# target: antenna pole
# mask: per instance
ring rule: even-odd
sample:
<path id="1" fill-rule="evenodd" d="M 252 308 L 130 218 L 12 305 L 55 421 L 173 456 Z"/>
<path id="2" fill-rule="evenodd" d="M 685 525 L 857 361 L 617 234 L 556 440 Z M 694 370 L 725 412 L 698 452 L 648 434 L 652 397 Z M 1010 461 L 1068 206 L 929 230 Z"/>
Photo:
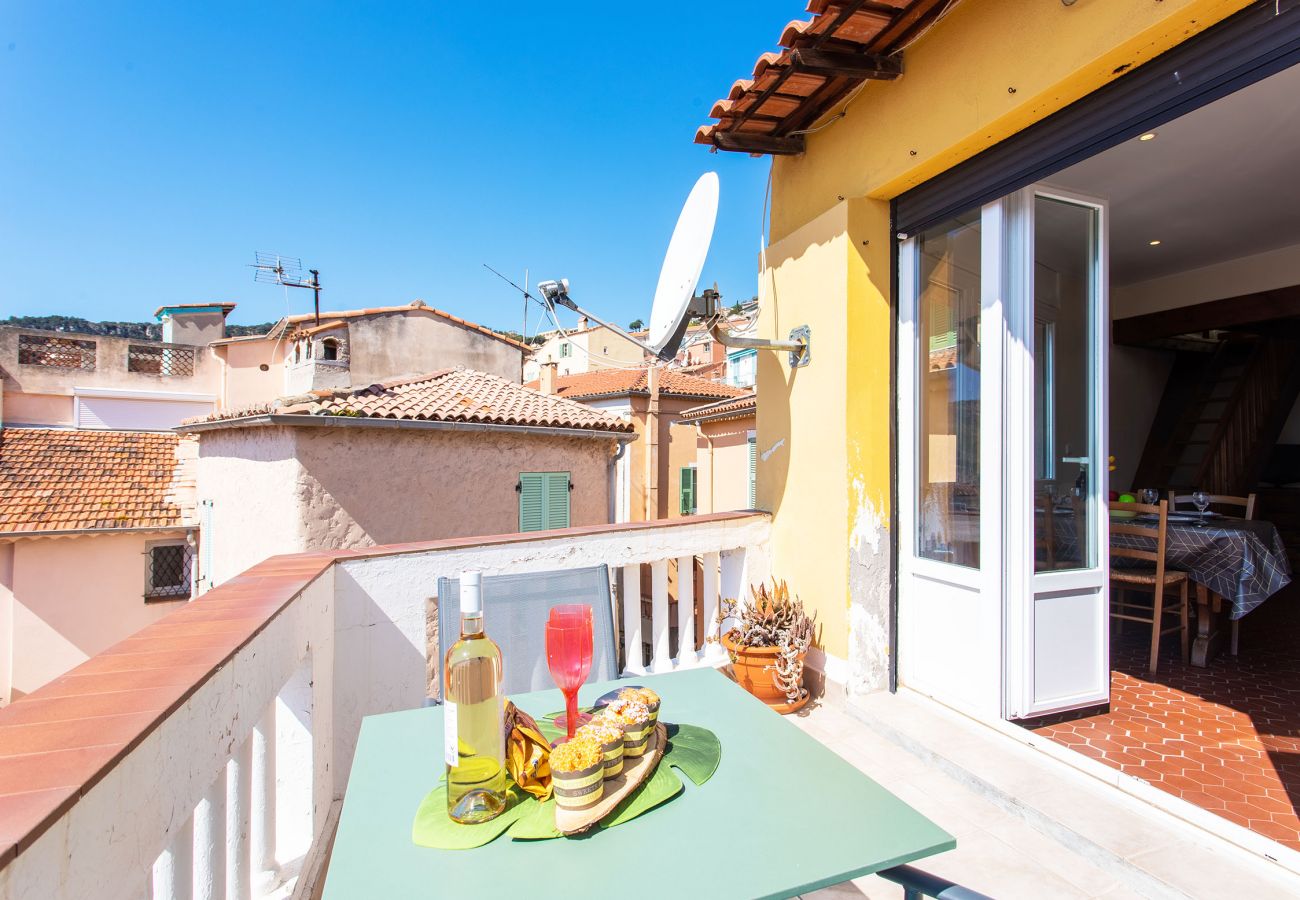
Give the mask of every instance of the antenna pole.
<path id="1" fill-rule="evenodd" d="M 319 328 L 320 322 L 320 292 L 321 288 L 319 278 L 319 271 L 311 268 L 309 271 L 312 277 L 311 285 L 314 293 L 314 304 L 315 326 Z"/>

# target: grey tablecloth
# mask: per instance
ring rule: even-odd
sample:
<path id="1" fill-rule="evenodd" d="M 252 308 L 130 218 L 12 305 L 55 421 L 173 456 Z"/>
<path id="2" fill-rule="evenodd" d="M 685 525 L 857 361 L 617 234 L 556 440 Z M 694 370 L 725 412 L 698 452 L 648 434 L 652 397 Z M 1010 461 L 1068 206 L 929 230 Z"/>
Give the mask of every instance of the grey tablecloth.
<path id="1" fill-rule="evenodd" d="M 1291 582 L 1291 567 L 1281 536 L 1272 522 L 1211 516 L 1204 526 L 1193 523 L 1171 521 L 1168 526 L 1167 567 L 1188 571 L 1193 580 L 1225 598 L 1230 603 L 1230 617 L 1235 620 L 1241 618 Z M 1062 544 L 1075 544 L 1075 527 L 1072 515 L 1054 516 L 1055 531 Z M 1156 541 L 1139 536 L 1111 533 L 1111 545 L 1153 550 Z M 1129 562 L 1117 558 L 1115 564 Z"/>

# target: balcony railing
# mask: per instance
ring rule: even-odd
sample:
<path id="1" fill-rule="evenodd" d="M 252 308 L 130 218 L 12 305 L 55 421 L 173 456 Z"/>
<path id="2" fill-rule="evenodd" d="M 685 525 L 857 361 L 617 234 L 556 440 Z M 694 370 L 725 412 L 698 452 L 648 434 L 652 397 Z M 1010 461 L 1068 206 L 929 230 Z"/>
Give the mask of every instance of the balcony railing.
<path id="1" fill-rule="evenodd" d="M 428 601 L 438 578 L 476 569 L 489 575 L 608 565 L 616 577 L 626 671 L 657 671 L 720 661 L 719 649 L 695 639 L 715 633 L 718 597 L 737 597 L 768 575 L 768 518 L 757 513 L 723 513 L 685 519 L 283 556 L 265 561 L 0 712 L 0 871 L 0 897 L 193 897 L 312 896 L 340 806 L 362 716 L 422 705 L 429 688 Z M 648 584 L 650 617 L 642 619 L 642 584 Z"/>

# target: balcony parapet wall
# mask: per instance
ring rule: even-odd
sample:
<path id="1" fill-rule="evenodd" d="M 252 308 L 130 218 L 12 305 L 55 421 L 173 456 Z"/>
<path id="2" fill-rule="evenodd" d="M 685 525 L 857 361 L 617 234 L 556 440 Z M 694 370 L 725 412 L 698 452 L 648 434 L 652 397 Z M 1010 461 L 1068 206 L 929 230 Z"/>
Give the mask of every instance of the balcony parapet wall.
<path id="1" fill-rule="evenodd" d="M 268 885 L 278 876 L 273 852 L 274 810 L 267 810 L 267 784 L 275 785 L 275 721 L 306 729 L 278 750 L 281 781 L 290 776 L 304 785 L 303 802 L 292 810 L 309 846 L 325 833 L 341 799 L 362 716 L 422 705 L 426 693 L 427 603 L 438 578 L 473 569 L 492 575 L 606 564 L 620 575 L 625 671 L 638 672 L 718 662 L 695 643 L 690 618 L 675 623 L 693 636 L 668 657 L 668 565 L 704 563 L 705 601 L 744 594 L 745 585 L 766 578 L 769 518 L 761 513 L 739 511 L 672 520 L 434 541 L 271 557 L 0 711 L 0 897 L 139 895 L 147 884 L 158 897 L 197 873 L 224 882 L 228 849 L 234 878 Z M 653 576 L 643 634 L 652 652 L 643 659 L 642 563 Z M 694 603 L 678 604 L 678 616 L 693 615 Z"/>

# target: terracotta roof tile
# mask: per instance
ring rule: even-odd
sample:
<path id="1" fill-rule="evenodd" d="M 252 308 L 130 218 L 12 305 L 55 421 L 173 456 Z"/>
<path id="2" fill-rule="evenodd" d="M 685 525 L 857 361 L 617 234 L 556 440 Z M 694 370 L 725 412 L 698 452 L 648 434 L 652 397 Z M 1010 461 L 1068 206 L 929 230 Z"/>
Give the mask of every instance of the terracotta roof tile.
<path id="1" fill-rule="evenodd" d="M 777 41 L 783 49 L 760 54 L 750 79 L 740 79 L 732 85 L 726 97 L 714 103 L 709 116 L 720 121 L 698 128 L 694 141 L 721 149 L 757 153 L 798 153 L 803 151 L 803 129 L 807 129 L 866 79 L 864 75 L 847 76 L 806 54 L 824 53 L 881 58 L 895 56 L 953 6 L 952 0 L 885 0 L 867 5 L 839 0 L 810 0 L 807 7 L 812 19 L 788 22 Z M 898 64 L 889 61 L 876 77 L 898 77 Z"/>
<path id="2" fill-rule="evenodd" d="M 348 391 L 319 391 L 298 397 L 284 398 L 276 403 L 188 421 L 194 425 L 235 420 L 263 414 L 365 417 L 417 421 L 459 422 L 532 427 L 568 428 L 626 433 L 634 432 L 632 423 L 561 397 L 549 396 L 497 376 L 466 369 L 452 369 Z"/>
<path id="3" fill-rule="evenodd" d="M 557 395 L 574 399 L 648 393 L 648 370 L 644 368 L 630 369 L 607 368 L 556 378 Z M 662 394 L 703 398 L 731 398 L 743 395 L 748 391 L 671 369 L 660 370 L 660 390 Z M 535 387 L 539 382 L 530 382 L 529 387 Z"/>
<path id="4" fill-rule="evenodd" d="M 733 400 L 725 400 L 690 408 L 679 415 L 677 422 L 689 422 L 728 418 L 740 418 L 755 414 L 757 405 L 756 394 L 752 392 Z"/>
<path id="5" fill-rule="evenodd" d="M 181 512 L 168 498 L 176 478 L 178 434 L 15 428 L 0 429 L 0 535 L 86 529 L 169 528 L 181 525 Z"/>

